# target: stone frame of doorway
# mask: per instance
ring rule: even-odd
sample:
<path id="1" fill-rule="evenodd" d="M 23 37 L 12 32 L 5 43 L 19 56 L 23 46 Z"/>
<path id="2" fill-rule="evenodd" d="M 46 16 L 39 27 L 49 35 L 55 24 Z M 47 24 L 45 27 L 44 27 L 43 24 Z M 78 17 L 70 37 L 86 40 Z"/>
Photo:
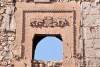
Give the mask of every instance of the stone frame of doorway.
<path id="1" fill-rule="evenodd" d="M 77 49 L 76 44 L 77 44 L 76 41 L 77 43 L 77 38 L 76 33 L 78 33 L 78 31 L 76 31 L 76 27 L 77 28 L 79 27 L 75 24 L 77 24 L 76 21 L 77 23 L 76 19 L 77 15 L 76 17 L 76 10 L 72 9 L 74 8 L 68 10 L 66 9 L 57 10 L 59 9 L 55 10 L 57 9 L 53 10 L 49 9 L 44 10 L 42 9 L 36 9 L 36 8 L 32 10 L 23 9 L 19 10 L 18 13 L 21 12 L 22 16 L 20 19 L 21 20 L 23 21 L 20 21 L 22 24 L 17 24 L 17 28 L 19 27 L 19 25 L 21 29 L 19 30 L 17 29 L 16 32 L 17 33 L 16 36 L 17 36 L 16 39 L 16 43 L 18 47 L 22 45 L 24 43 L 25 39 L 25 22 L 24 18 L 25 20 L 25 15 L 26 13 L 39 12 L 66 12 L 73 13 L 73 37 L 74 35 L 73 40 L 74 43 L 73 46 L 74 44 L 73 49 L 73 54 L 75 58 L 76 56 L 76 47 Z M 19 38 L 19 33 L 21 37 L 20 40 L 18 40 Z M 18 6 L 22 4 L 17 4 L 17 6 Z M 19 55 L 21 56 L 21 52 Z M 21 51 L 20 48 L 19 51 Z M 15 13 L 17 14 L 17 12 Z M 16 21 L 18 21 L 17 19 Z M 19 7 L 19 9 L 20 9 L 20 8 Z M 18 16 L 19 15 L 17 15 L 17 16 Z M 24 20 L 22 20 L 22 19 L 23 19 Z M 21 28 L 21 27 L 22 27 L 23 28 Z"/>

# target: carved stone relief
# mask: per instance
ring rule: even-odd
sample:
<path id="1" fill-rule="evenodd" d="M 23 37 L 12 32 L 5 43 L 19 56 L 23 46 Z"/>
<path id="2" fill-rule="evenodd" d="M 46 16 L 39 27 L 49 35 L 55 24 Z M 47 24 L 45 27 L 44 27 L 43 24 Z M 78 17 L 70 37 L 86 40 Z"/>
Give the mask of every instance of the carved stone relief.
<path id="1" fill-rule="evenodd" d="M 41 18 L 33 18 L 30 24 L 33 28 L 36 27 L 36 28 L 49 27 L 53 27 L 51 28 L 56 27 L 62 27 L 69 26 L 69 24 L 66 18 L 64 17 L 58 17 L 56 18 L 48 16 L 47 17 Z"/>

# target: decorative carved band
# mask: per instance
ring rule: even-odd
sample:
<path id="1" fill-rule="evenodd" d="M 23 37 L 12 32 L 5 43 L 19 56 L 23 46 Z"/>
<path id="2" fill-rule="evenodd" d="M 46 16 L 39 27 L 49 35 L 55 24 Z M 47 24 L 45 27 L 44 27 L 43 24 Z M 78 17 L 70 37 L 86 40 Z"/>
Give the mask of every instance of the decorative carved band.
<path id="1" fill-rule="evenodd" d="M 62 27 L 69 26 L 69 24 L 66 18 L 62 17 L 57 17 L 57 18 L 46 16 L 48 17 L 40 18 L 33 18 L 30 24 L 33 28 L 36 27 L 36 28 L 49 27 L 53 27 L 51 28 L 56 27 Z"/>

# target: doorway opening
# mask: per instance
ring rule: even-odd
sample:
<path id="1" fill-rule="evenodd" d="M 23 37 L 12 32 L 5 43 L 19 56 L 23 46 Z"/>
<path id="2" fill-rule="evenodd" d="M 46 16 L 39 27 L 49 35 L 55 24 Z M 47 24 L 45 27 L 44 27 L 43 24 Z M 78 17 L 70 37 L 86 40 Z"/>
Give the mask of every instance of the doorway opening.
<path id="1" fill-rule="evenodd" d="M 32 41 L 33 41 L 32 46 L 32 61 L 33 61 L 37 62 L 35 61 L 39 62 L 41 61 L 42 62 L 48 62 L 46 63 L 50 62 L 49 63 L 53 62 L 57 62 L 55 63 L 60 62 L 63 60 L 63 46 L 62 39 L 60 34 L 35 34 L 35 35 Z"/>

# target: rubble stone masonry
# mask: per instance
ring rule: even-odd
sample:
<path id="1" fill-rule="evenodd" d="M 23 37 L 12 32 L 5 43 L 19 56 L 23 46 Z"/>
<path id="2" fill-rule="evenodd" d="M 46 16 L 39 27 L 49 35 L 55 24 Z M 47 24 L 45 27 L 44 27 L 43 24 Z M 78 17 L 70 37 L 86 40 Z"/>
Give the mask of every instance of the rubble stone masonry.
<path id="1" fill-rule="evenodd" d="M 12 59 L 13 59 L 15 55 L 14 56 L 13 50 L 15 46 L 15 26 L 16 28 L 15 24 L 14 13 L 15 7 L 11 0 L 0 0 L 0 67 L 13 67 L 12 63 Z"/>

